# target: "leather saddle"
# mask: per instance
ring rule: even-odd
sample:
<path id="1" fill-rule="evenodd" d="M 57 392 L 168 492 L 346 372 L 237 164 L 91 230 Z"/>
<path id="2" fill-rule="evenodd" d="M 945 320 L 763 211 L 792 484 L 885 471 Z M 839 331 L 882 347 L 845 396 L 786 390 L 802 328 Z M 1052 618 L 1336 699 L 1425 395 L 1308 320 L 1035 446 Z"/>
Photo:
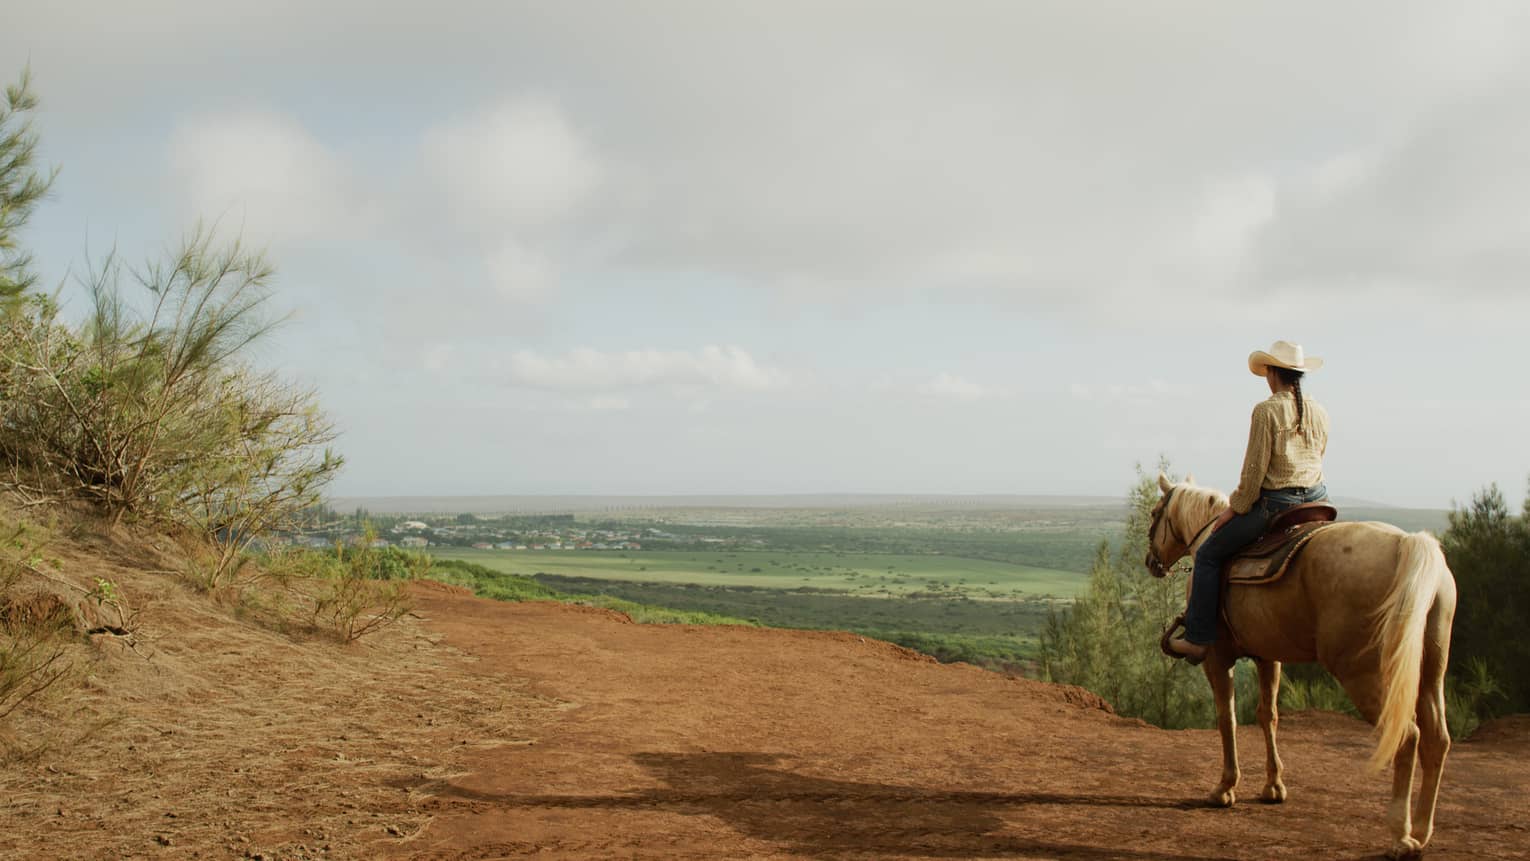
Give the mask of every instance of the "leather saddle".
<path id="1" fill-rule="evenodd" d="M 1314 535 L 1332 525 L 1338 516 L 1337 508 L 1328 503 L 1319 502 L 1297 505 L 1278 514 L 1272 521 L 1265 535 L 1247 547 L 1227 563 L 1224 569 L 1224 581 L 1229 584 L 1254 585 L 1273 583 L 1282 577 L 1291 563 Z"/>

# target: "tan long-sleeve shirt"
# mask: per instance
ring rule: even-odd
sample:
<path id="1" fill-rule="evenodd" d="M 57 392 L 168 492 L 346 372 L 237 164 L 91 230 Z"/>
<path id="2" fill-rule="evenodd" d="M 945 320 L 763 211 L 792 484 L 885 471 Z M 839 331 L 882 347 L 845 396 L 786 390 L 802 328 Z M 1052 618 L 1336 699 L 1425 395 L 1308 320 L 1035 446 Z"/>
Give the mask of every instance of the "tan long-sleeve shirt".
<path id="1" fill-rule="evenodd" d="M 1291 392 L 1279 392 L 1256 405 L 1252 414 L 1249 440 L 1238 487 L 1229 497 L 1232 510 L 1238 514 L 1248 513 L 1262 490 L 1292 487 L 1310 487 L 1323 482 L 1322 458 L 1326 450 L 1329 431 L 1329 420 L 1326 411 L 1310 398 L 1304 398 L 1304 434 L 1298 433 L 1296 426 L 1296 400 Z"/>

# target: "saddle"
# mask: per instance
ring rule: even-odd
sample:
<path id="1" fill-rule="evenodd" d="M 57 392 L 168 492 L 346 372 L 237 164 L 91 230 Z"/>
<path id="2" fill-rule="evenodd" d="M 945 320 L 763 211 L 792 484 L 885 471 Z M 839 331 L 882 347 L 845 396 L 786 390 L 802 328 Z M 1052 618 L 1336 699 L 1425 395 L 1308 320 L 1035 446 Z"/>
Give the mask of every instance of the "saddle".
<path id="1" fill-rule="evenodd" d="M 1333 525 L 1337 518 L 1338 511 L 1332 504 L 1319 502 L 1297 505 L 1278 514 L 1272 521 L 1265 535 L 1233 557 L 1224 567 L 1223 577 L 1225 585 L 1260 585 L 1272 583 L 1280 579 L 1300 552 L 1315 534 Z"/>

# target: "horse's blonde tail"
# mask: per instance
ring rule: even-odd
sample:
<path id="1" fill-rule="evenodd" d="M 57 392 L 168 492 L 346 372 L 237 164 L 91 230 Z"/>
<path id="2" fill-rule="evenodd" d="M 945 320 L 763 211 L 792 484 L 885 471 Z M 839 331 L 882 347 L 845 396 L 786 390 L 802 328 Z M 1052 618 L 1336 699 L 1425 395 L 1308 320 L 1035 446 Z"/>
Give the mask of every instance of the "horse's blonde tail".
<path id="1" fill-rule="evenodd" d="M 1376 645 L 1380 652 L 1382 701 L 1376 724 L 1378 739 L 1369 764 L 1373 770 L 1383 768 L 1394 756 L 1413 724 L 1419 688 L 1427 618 L 1448 567 L 1438 541 L 1428 532 L 1417 532 L 1401 537 L 1397 575 L 1392 588 L 1378 612 L 1380 624 L 1376 628 Z"/>

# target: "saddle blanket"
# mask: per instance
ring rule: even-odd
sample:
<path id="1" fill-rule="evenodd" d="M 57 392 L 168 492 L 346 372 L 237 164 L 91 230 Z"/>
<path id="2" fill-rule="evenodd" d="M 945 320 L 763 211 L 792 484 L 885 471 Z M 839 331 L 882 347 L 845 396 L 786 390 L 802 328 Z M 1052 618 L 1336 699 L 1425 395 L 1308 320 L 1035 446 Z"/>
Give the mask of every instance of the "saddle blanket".
<path id="1" fill-rule="evenodd" d="M 1297 556 L 1314 535 L 1336 524 L 1332 521 L 1303 523 L 1286 530 L 1263 537 L 1227 563 L 1224 570 L 1224 583 L 1232 585 L 1263 585 L 1275 582 L 1281 579 Z"/>

